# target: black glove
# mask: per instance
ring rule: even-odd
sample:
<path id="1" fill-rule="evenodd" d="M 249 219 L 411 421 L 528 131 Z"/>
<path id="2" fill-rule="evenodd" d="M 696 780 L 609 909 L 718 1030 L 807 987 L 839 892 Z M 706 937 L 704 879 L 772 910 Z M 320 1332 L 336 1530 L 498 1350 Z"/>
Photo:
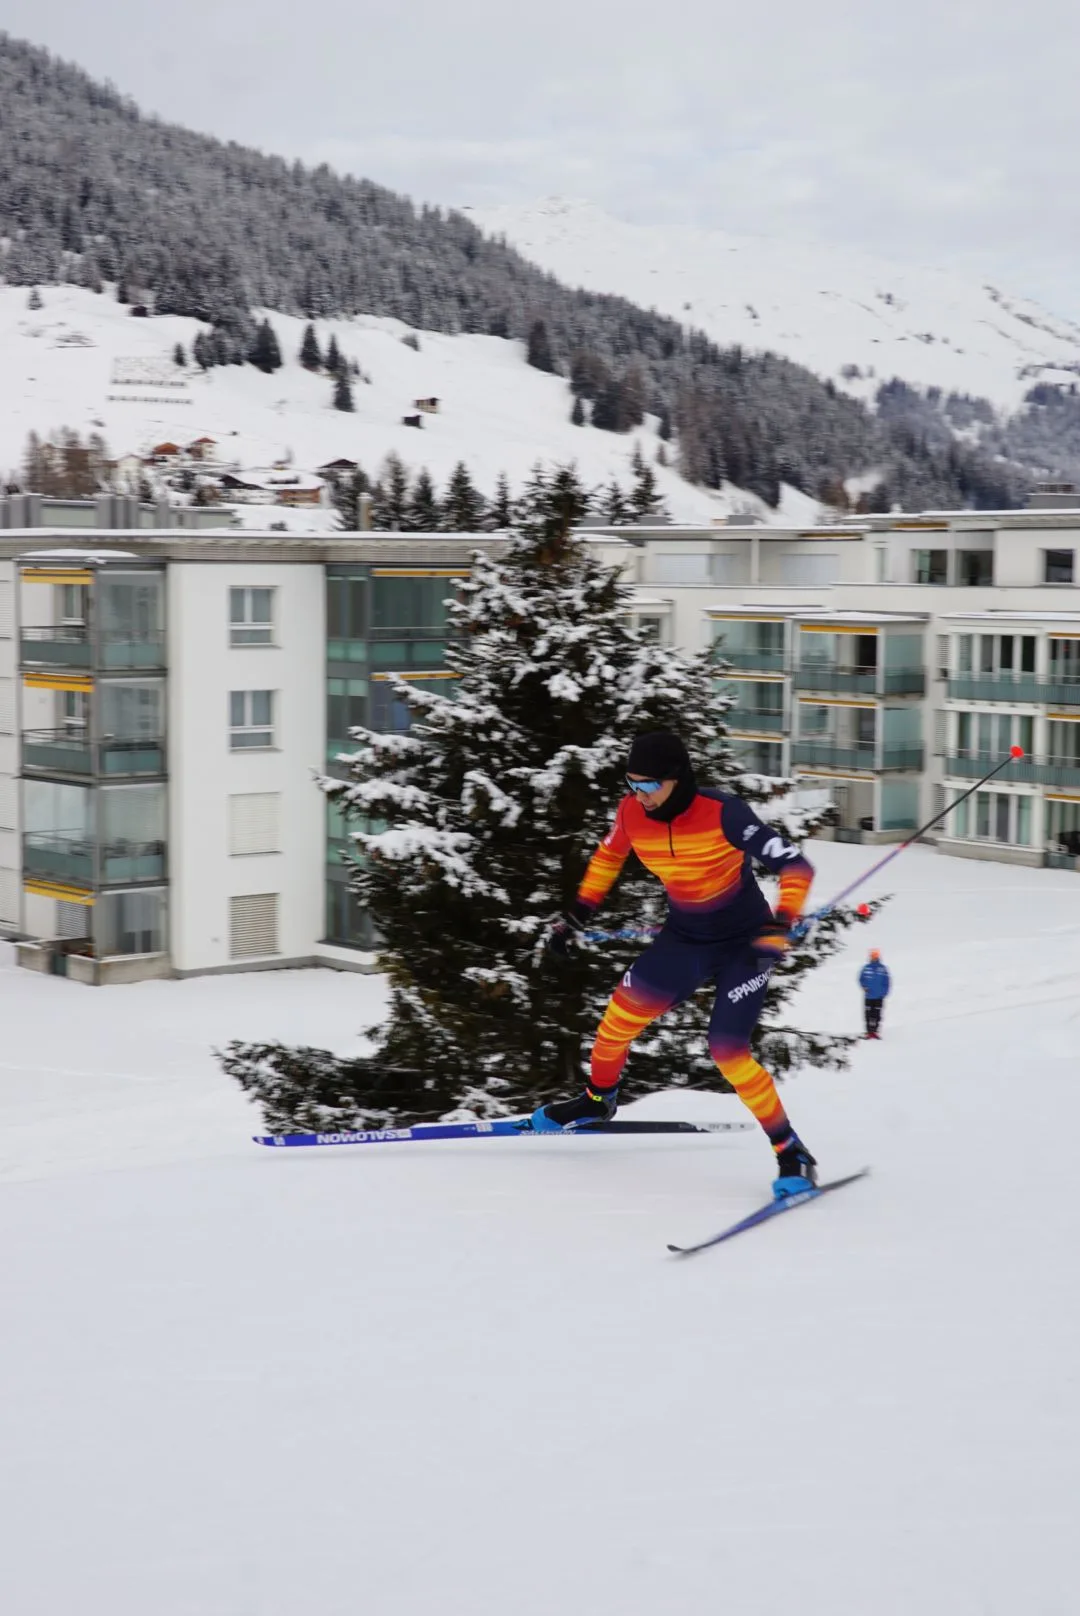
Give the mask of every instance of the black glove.
<path id="1" fill-rule="evenodd" d="M 581 935 L 585 931 L 589 916 L 580 905 L 574 904 L 564 916 L 558 918 L 550 927 L 544 942 L 545 951 L 558 961 L 563 962 L 573 958 L 577 954 Z"/>

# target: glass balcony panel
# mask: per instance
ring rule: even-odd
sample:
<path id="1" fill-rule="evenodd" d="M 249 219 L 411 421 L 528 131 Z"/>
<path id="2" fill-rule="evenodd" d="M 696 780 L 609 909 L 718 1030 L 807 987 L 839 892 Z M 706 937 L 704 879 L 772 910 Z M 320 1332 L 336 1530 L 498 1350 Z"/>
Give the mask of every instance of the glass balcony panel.
<path id="1" fill-rule="evenodd" d="M 88 630 L 84 627 L 72 626 L 23 628 L 21 632 L 21 658 L 23 666 L 69 669 L 89 669 L 91 665 L 91 647 Z"/>
<path id="2" fill-rule="evenodd" d="M 89 775 L 92 770 L 92 750 L 88 737 L 75 731 L 52 729 L 25 732 L 23 738 L 23 766 L 26 771 L 40 771 L 44 773 L 55 773 Z"/>

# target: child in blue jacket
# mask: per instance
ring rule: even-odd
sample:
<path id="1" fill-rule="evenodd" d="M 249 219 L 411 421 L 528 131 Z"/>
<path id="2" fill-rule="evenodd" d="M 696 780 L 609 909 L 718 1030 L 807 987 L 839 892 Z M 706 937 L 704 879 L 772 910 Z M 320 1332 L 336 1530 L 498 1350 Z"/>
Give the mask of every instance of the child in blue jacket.
<path id="1" fill-rule="evenodd" d="M 891 983 L 888 970 L 881 961 L 879 950 L 871 949 L 868 962 L 862 969 L 858 979 L 865 996 L 864 1007 L 867 1039 L 879 1039 L 883 1003 L 890 990 Z"/>

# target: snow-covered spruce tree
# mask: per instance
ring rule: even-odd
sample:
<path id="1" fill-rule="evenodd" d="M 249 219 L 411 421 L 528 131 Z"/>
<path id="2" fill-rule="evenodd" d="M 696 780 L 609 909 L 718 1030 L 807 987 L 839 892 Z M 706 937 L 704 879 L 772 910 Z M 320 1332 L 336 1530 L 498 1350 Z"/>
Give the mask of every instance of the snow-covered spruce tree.
<path id="1" fill-rule="evenodd" d="M 581 1085 L 590 1042 L 607 999 L 640 946 L 630 941 L 603 945 L 560 967 L 541 952 L 546 927 L 572 901 L 588 856 L 613 822 L 630 741 L 637 732 L 668 727 L 681 735 L 698 764 L 700 781 L 737 789 L 759 801 L 784 792 L 787 782 L 739 775 L 723 731 L 727 706 L 710 653 L 686 656 L 647 640 L 627 625 L 630 591 L 570 533 L 586 502 L 574 472 L 564 469 L 548 479 L 534 472 L 529 501 L 505 555 L 479 555 L 450 612 L 454 635 L 446 662 L 460 678 L 453 699 L 399 686 L 414 719 L 407 735 L 361 731 L 348 782 L 322 780 L 323 790 L 355 819 L 360 856 L 353 882 L 381 937 L 380 956 L 391 986 L 388 1019 L 369 1031 L 372 1055 L 347 1062 L 324 1050 L 231 1044 L 223 1066 L 262 1105 L 269 1128 L 376 1126 L 436 1118 L 460 1111 L 486 1116 L 518 1113 Z M 847 910 L 823 925 L 778 968 L 756 1048 L 773 1070 L 842 1063 L 850 1040 L 787 1026 L 783 1011 L 802 975 L 835 951 L 854 915 Z M 651 1027 L 629 1056 L 626 1093 L 664 1087 L 726 1088 L 707 1052 L 705 1033 L 711 1000 L 707 990 Z M 631 860 L 601 914 L 605 927 L 659 925 L 665 904 L 659 885 Z M 782 819 L 788 835 L 806 834 L 812 819 L 794 810 Z"/>

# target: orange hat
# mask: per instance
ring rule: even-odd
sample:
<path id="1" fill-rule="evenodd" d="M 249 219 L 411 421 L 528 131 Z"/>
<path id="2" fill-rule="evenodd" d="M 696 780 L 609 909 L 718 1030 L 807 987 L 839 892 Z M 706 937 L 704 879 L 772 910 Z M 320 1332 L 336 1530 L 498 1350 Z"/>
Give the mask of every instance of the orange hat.
<path id="1" fill-rule="evenodd" d="M 870 949 L 869 956 L 870 960 L 876 961 L 880 959 L 880 951 L 876 948 Z"/>

